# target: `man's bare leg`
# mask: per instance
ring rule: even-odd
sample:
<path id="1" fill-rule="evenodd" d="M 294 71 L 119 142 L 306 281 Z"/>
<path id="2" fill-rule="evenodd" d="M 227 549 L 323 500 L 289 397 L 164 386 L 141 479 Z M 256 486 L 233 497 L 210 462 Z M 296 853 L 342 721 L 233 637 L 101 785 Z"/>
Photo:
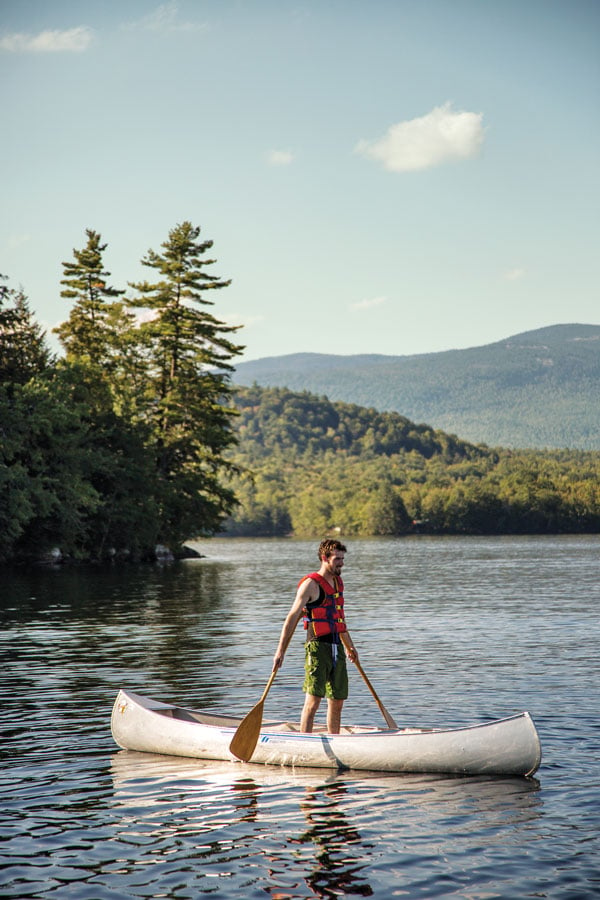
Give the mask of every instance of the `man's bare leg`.
<path id="1" fill-rule="evenodd" d="M 337 734 L 340 732 L 341 722 L 341 714 L 344 700 L 328 699 L 327 722 L 327 732 L 333 734 Z"/>
<path id="2" fill-rule="evenodd" d="M 321 698 L 307 693 L 306 695 L 301 717 L 301 731 L 310 733 L 313 729 L 314 719 L 316 713 L 319 707 Z"/>

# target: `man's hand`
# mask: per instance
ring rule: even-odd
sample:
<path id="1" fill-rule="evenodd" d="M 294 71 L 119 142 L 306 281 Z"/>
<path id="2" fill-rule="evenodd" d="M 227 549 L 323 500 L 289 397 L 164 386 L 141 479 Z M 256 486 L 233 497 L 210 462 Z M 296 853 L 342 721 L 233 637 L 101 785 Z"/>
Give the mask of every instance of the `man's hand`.
<path id="1" fill-rule="evenodd" d="M 340 636 L 348 659 L 350 662 L 355 663 L 358 661 L 358 653 L 354 645 L 350 636 L 347 631 L 346 632 L 342 632 Z"/>
<path id="2" fill-rule="evenodd" d="M 349 647 L 346 647 L 346 655 L 350 662 L 355 663 L 358 661 L 358 654 L 356 648 L 353 646 Z"/>

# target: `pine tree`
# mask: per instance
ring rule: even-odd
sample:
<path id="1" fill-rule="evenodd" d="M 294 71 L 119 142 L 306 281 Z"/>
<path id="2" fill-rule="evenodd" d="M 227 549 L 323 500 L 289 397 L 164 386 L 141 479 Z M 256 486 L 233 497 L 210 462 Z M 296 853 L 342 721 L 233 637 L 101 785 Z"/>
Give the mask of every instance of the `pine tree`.
<path id="1" fill-rule="evenodd" d="M 234 504 L 234 494 L 222 485 L 220 477 L 233 467 L 224 459 L 223 453 L 235 440 L 231 423 L 234 410 L 228 401 L 232 391 L 230 384 L 231 359 L 243 350 L 228 337 L 239 329 L 220 321 L 205 307 L 214 305 L 205 292 L 227 287 L 230 283 L 211 274 L 206 269 L 216 261 L 206 256 L 214 242 L 199 240 L 200 228 L 186 221 L 171 229 L 160 254 L 150 249 L 141 263 L 157 272 L 158 281 L 131 284 L 139 295 L 133 302 L 136 307 L 148 310 L 151 314 L 139 326 L 140 339 L 148 360 L 146 397 L 143 415 L 153 428 L 163 541 L 175 541 L 215 531 Z"/>
<path id="2" fill-rule="evenodd" d="M 52 361 L 52 355 L 46 344 L 45 333 L 33 317 L 27 298 L 22 289 L 16 290 L 0 283 L 0 382 L 24 384 L 34 377 L 45 373 Z M 0 282 L 5 280 L 5 276 L 0 276 Z"/>
<path id="3" fill-rule="evenodd" d="M 64 276 L 60 283 L 65 286 L 60 296 L 74 301 L 68 320 L 55 329 L 67 353 L 67 359 L 89 363 L 109 369 L 117 364 L 120 356 L 119 338 L 130 328 L 133 322 L 132 317 L 127 315 L 123 303 L 117 299 L 125 292 L 108 285 L 110 274 L 104 267 L 103 256 L 107 244 L 101 242 L 101 234 L 86 228 L 87 244 L 82 250 L 73 249 L 75 262 L 63 262 Z"/>
<path id="4" fill-rule="evenodd" d="M 103 255 L 107 246 L 96 231 L 87 229 L 87 245 L 81 250 L 73 250 L 75 262 L 64 262 L 63 298 L 75 300 L 68 319 L 56 330 L 66 351 L 66 357 L 58 366 L 61 386 L 68 395 L 73 406 L 81 409 L 82 423 L 88 428 L 87 447 L 89 460 L 87 478 L 98 500 L 87 522 L 86 552 L 90 558 L 101 558 L 112 553 L 126 553 L 136 558 L 150 553 L 156 541 L 156 520 L 154 498 L 146 486 L 152 469 L 153 453 L 147 444 L 149 429 L 145 423 L 136 419 L 136 411 L 142 403 L 138 396 L 145 364 L 140 359 L 134 316 L 119 297 L 125 292 L 109 285 L 110 272 L 104 266 Z"/>

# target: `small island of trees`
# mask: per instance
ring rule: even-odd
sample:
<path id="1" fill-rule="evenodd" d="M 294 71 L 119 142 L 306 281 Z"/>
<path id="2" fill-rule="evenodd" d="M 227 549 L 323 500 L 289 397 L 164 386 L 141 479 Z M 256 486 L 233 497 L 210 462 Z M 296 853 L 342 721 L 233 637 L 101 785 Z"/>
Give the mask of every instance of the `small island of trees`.
<path id="1" fill-rule="evenodd" d="M 124 290 L 113 287 L 102 259 L 107 246 L 96 231 L 87 230 L 87 244 L 63 265 L 62 296 L 72 304 L 69 316 L 57 331 L 66 354 L 58 360 L 51 355 L 23 292 L 3 284 L 0 299 L 0 561 L 20 561 L 58 547 L 63 554 L 76 559 L 146 558 L 159 543 L 176 549 L 187 538 L 216 532 L 236 501 L 224 478 L 235 466 L 224 453 L 234 440 L 230 377 L 231 361 L 243 348 L 232 341 L 236 329 L 213 317 L 208 292 L 227 287 L 230 282 L 210 274 L 212 242 L 199 240 L 200 229 L 185 221 L 171 230 L 159 253 L 150 249 L 141 262 L 153 271 L 154 280 L 131 284 L 132 297 L 123 299 Z"/>

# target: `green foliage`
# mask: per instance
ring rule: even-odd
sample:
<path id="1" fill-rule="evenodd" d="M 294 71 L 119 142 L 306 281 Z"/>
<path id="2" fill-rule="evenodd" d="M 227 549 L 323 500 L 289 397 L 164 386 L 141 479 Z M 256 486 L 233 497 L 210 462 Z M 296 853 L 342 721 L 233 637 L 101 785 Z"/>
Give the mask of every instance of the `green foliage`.
<path id="1" fill-rule="evenodd" d="M 74 302 L 68 320 L 55 329 L 67 353 L 67 360 L 85 361 L 109 371 L 119 357 L 122 348 L 118 339 L 122 331 L 127 331 L 132 323 L 132 318 L 126 316 L 123 303 L 115 299 L 125 292 L 106 284 L 110 274 L 104 267 L 103 256 L 107 243 L 101 243 L 101 234 L 87 228 L 87 245 L 81 250 L 73 249 L 75 262 L 63 262 L 64 277 L 61 283 L 65 286 L 60 296 Z"/>
<path id="2" fill-rule="evenodd" d="M 490 452 L 424 425 L 417 425 L 398 413 L 378 411 L 340 402 L 334 404 L 325 397 L 317 397 L 306 392 L 294 393 L 284 388 L 261 388 L 255 385 L 249 388 L 238 387 L 235 402 L 240 414 L 238 433 L 246 454 L 251 458 L 259 458 L 277 453 L 314 456 L 331 451 L 362 457 L 392 456 L 400 452 L 416 452 L 424 458 L 441 457 L 445 462 L 478 458 Z"/>
<path id="3" fill-rule="evenodd" d="M 26 383 L 29 379 L 46 371 L 52 362 L 52 356 L 46 344 L 45 334 L 33 318 L 27 299 L 22 290 L 15 290 L 1 283 L 5 278 L 0 275 L 0 382 L 10 382 L 16 384 Z"/>
<path id="4" fill-rule="evenodd" d="M 403 534 L 413 532 L 480 534 L 595 532 L 600 530 L 600 453 L 491 450 L 413 423 L 398 414 L 380 412 L 280 388 L 239 387 L 235 402 L 240 412 L 238 427 L 239 443 L 232 457 L 242 472 L 232 482 L 241 505 L 228 523 L 229 534 L 284 535 L 312 536 L 335 531 L 348 535 Z"/>
<path id="5" fill-rule="evenodd" d="M 109 286 L 100 235 L 88 229 L 86 247 L 74 251 L 75 262 L 65 263 L 62 297 L 74 301 L 68 320 L 57 330 L 67 355 L 57 362 L 48 351 L 43 333 L 32 317 L 25 295 L 0 283 L 0 562 L 29 559 L 57 547 L 77 559 L 145 558 L 160 541 L 175 547 L 185 539 L 216 532 L 225 520 L 230 535 L 399 535 L 414 532 L 477 534 L 600 532 L 600 453 L 577 451 L 514 451 L 477 445 L 399 414 L 281 388 L 231 387 L 232 359 L 243 349 L 231 340 L 236 328 L 222 323 L 207 308 L 206 291 L 224 288 L 230 283 L 209 274 L 211 241 L 199 241 L 200 230 L 187 221 L 171 230 L 159 253 L 149 250 L 142 262 L 156 273 L 156 280 L 131 285 L 136 295 L 125 301 L 122 291 Z M 516 383 L 539 374 L 531 361 L 507 380 Z"/>
<path id="6" fill-rule="evenodd" d="M 0 543 L 0 560 L 25 557 L 32 546 L 42 553 L 55 545 L 77 557 L 87 542 L 89 515 L 97 508 L 99 497 L 87 478 L 91 461 L 89 449 L 86 445 L 87 431 L 81 420 L 81 413 L 60 392 L 52 382 L 32 380 L 24 385 L 5 383 L 0 386 Z"/>
<path id="7" fill-rule="evenodd" d="M 105 379 L 96 378 L 97 368 L 87 363 L 73 363 L 59 367 L 57 375 L 61 392 L 71 407 L 79 410 L 80 419 L 79 428 L 85 432 L 85 481 L 94 490 L 98 501 L 89 514 L 86 525 L 87 536 L 77 554 L 94 560 L 118 555 L 136 559 L 148 555 L 158 539 L 160 524 L 159 506 L 154 485 L 154 457 L 148 445 L 149 435 L 146 427 L 119 414 L 111 406 L 112 395 Z"/>
<path id="8" fill-rule="evenodd" d="M 170 231 L 161 255 L 150 249 L 142 263 L 158 272 L 159 281 L 133 284 L 139 295 L 132 303 L 152 312 L 153 316 L 139 325 L 138 332 L 148 360 L 143 394 L 139 397 L 138 416 L 150 426 L 161 509 L 161 540 L 183 540 L 191 534 L 210 533 L 217 529 L 223 517 L 234 505 L 234 495 L 221 485 L 220 475 L 231 468 L 222 453 L 235 441 L 231 425 L 233 410 L 225 401 L 231 392 L 229 381 L 230 359 L 243 350 L 229 339 L 228 335 L 238 330 L 219 321 L 203 307 L 213 304 L 203 296 L 206 291 L 227 287 L 230 282 L 221 280 L 205 271 L 215 260 L 204 258 L 213 242 L 199 240 L 200 229 L 185 221 Z"/>
<path id="9" fill-rule="evenodd" d="M 223 453 L 235 443 L 229 381 L 230 361 L 241 349 L 228 338 L 237 328 L 225 325 L 205 309 L 204 292 L 230 284 L 205 273 L 205 267 L 215 261 L 203 257 L 213 242 L 198 242 L 199 229 L 186 222 L 171 231 L 160 255 L 150 250 L 142 262 L 158 271 L 161 280 L 134 286 L 139 295 L 124 302 L 121 291 L 110 286 L 103 258 L 106 247 L 98 233 L 88 229 L 86 247 L 73 251 L 75 262 L 64 262 L 63 297 L 74 302 L 68 319 L 56 330 L 66 351 L 65 359 L 53 360 L 44 347 L 43 336 L 31 318 L 24 296 L 0 287 L 0 562 L 40 556 L 54 547 L 77 559 L 102 559 L 125 556 L 135 559 L 151 556 L 158 541 L 175 548 L 185 539 L 217 531 L 236 500 L 230 488 L 223 484 L 222 474 L 237 471 Z M 153 313 L 149 319 L 140 319 L 135 312 L 142 306 Z"/>

